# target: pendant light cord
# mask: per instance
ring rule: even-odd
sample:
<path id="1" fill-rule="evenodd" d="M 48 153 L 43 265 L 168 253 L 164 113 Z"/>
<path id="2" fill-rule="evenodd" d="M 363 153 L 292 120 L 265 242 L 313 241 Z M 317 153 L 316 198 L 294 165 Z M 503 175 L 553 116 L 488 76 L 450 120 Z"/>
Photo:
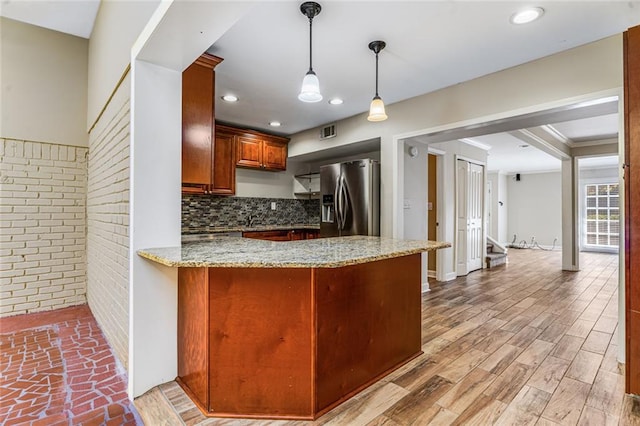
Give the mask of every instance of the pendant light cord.
<path id="1" fill-rule="evenodd" d="M 379 97 L 378 90 L 378 54 L 376 51 L 376 80 L 375 93 L 375 97 Z"/>
<path id="2" fill-rule="evenodd" d="M 310 60 L 310 64 L 309 71 L 312 72 L 313 72 L 312 63 L 312 24 L 313 18 L 310 17 L 309 19 L 310 29 L 309 44 Z"/>

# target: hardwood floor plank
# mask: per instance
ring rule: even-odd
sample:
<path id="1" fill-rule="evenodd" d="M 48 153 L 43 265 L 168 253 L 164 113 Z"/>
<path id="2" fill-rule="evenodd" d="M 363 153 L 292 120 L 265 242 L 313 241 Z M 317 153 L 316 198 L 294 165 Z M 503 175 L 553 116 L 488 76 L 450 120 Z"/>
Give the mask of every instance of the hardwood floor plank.
<path id="1" fill-rule="evenodd" d="M 539 366 L 542 362 L 553 349 L 555 344 L 541 340 L 534 340 L 520 355 L 516 360 L 517 362 L 535 367 Z"/>
<path id="2" fill-rule="evenodd" d="M 589 334 L 584 343 L 582 347 L 582 350 L 601 354 L 605 354 L 611 339 L 612 335 L 608 333 L 601 332 L 593 330 Z"/>
<path id="3" fill-rule="evenodd" d="M 564 336 L 567 331 L 569 330 L 570 326 L 557 321 L 547 327 L 538 338 L 545 341 L 554 343 L 558 343 L 560 339 Z"/>
<path id="4" fill-rule="evenodd" d="M 517 346 L 524 349 L 530 345 L 542 332 L 540 329 L 528 326 L 525 326 L 507 342 L 512 345 Z"/>
<path id="5" fill-rule="evenodd" d="M 446 358 L 440 359 L 433 357 L 431 357 L 424 360 L 413 368 L 407 371 L 401 376 L 393 380 L 393 383 L 410 391 L 413 391 L 420 388 L 429 380 L 444 369 L 452 361 Z"/>
<path id="6" fill-rule="evenodd" d="M 586 405 L 600 410 L 611 416 L 618 418 L 620 415 L 623 402 L 625 386 L 624 380 L 624 376 L 604 371 L 600 371 L 597 376 L 594 382 L 587 400 Z"/>
<path id="7" fill-rule="evenodd" d="M 558 315 L 554 315 L 556 314 L 548 311 L 543 312 L 533 319 L 529 324 L 529 326 L 541 329 L 542 330 L 546 329 L 551 324 L 558 319 Z"/>
<path id="8" fill-rule="evenodd" d="M 572 361 L 580 349 L 585 339 L 573 336 L 564 336 L 557 344 L 551 355 L 560 358 L 567 360 Z"/>
<path id="9" fill-rule="evenodd" d="M 552 395 L 553 394 L 528 386 L 523 386 L 519 393 L 516 396 L 509 405 L 510 407 L 514 407 L 521 411 L 529 413 L 537 417 L 541 415 Z"/>
<path id="10" fill-rule="evenodd" d="M 357 403 L 350 407 L 349 411 L 345 411 L 334 417 L 330 421 L 324 424 L 330 426 L 350 424 L 354 426 L 367 424 L 383 413 L 398 401 L 410 393 L 409 391 L 392 383 L 387 383 L 386 385 L 371 393 L 365 399 L 356 399 Z"/>
<path id="11" fill-rule="evenodd" d="M 508 323 L 501 327 L 501 329 L 517 333 L 530 323 L 530 318 L 522 315 L 517 315 L 508 322 Z"/>
<path id="12" fill-rule="evenodd" d="M 521 426 L 532 426 L 536 424 L 538 417 L 530 413 L 521 410 L 517 408 L 512 406 L 508 406 L 502 414 L 492 425 L 499 426 L 512 426 L 516 425 Z"/>
<path id="13" fill-rule="evenodd" d="M 507 367 L 493 382 L 483 393 L 484 394 L 494 399 L 498 400 L 507 404 L 511 402 L 513 398 L 517 395 L 521 388 L 528 380 L 533 373 L 535 368 L 529 365 L 523 364 L 516 361 Z"/>
<path id="14" fill-rule="evenodd" d="M 482 369 L 476 368 L 469 373 L 465 378 L 458 383 L 441 398 L 437 402 L 438 405 L 458 414 L 462 413 L 482 392 L 486 387 L 490 385 L 497 376 L 489 373 Z"/>
<path id="15" fill-rule="evenodd" d="M 617 426 L 619 423 L 619 418 L 609 415 L 602 411 L 595 408 L 589 406 L 585 406 L 578 422 L 578 426 Z"/>
<path id="16" fill-rule="evenodd" d="M 594 326 L 593 330 L 612 334 L 618 322 L 617 318 L 613 318 L 601 316 L 598 320 Z"/>
<path id="17" fill-rule="evenodd" d="M 561 381 L 542 414 L 542 417 L 564 425 L 576 424 L 580 417 L 582 409 L 590 391 L 590 385 L 577 380 L 566 377 Z"/>
<path id="18" fill-rule="evenodd" d="M 566 333 L 567 335 L 585 338 L 588 336 L 592 329 L 595 324 L 595 321 L 588 321 L 580 319 L 577 319 L 569 329 Z"/>
<path id="19" fill-rule="evenodd" d="M 569 366 L 571 362 L 552 356 L 548 356 L 534 373 L 527 383 L 528 385 L 551 394 L 554 392 Z"/>
<path id="20" fill-rule="evenodd" d="M 597 354 L 581 350 L 577 354 L 565 375 L 566 377 L 579 380 L 585 383 L 592 384 L 596 376 L 604 355 Z"/>
<path id="21" fill-rule="evenodd" d="M 440 376 L 433 376 L 420 387 L 405 396 L 385 411 L 384 415 L 401 424 L 409 419 L 416 424 L 426 424 L 432 418 L 426 418 L 431 414 L 426 411 L 453 386 L 452 382 Z"/>
<path id="22" fill-rule="evenodd" d="M 488 354 L 495 352 L 496 350 L 509 340 L 515 335 L 514 333 L 502 330 L 497 330 L 491 334 L 473 347 L 476 349 L 482 351 Z"/>
<path id="23" fill-rule="evenodd" d="M 505 344 L 484 360 L 484 361 L 477 367 L 493 374 L 498 375 L 514 361 L 523 350 L 523 349 L 509 344 Z"/>
<path id="24" fill-rule="evenodd" d="M 475 349 L 471 349 L 459 357 L 446 366 L 444 370 L 441 371 L 437 374 L 453 383 L 457 383 L 459 381 L 485 359 L 488 357 L 488 354 Z"/>
<path id="25" fill-rule="evenodd" d="M 618 346 L 616 345 L 610 344 L 604 356 L 604 358 L 601 364 L 601 370 L 624 375 L 624 371 L 620 367 L 622 366 L 618 362 Z"/>
<path id="26" fill-rule="evenodd" d="M 466 426 L 471 425 L 484 426 L 492 424 L 497 420 L 507 407 L 507 404 L 482 394 L 462 413 L 455 420 L 452 424 L 452 426 Z"/>
<path id="27" fill-rule="evenodd" d="M 626 395 L 624 396 L 622 412 L 620 419 L 620 425 L 632 425 L 636 426 L 640 425 L 640 398 L 636 396 Z"/>

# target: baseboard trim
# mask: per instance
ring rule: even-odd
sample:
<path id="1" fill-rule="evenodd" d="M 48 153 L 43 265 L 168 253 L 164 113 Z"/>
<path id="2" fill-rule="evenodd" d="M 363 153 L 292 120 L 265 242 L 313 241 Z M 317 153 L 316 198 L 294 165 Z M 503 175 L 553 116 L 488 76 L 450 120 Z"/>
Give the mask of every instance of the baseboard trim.
<path id="1" fill-rule="evenodd" d="M 449 281 L 453 280 L 457 278 L 457 273 L 455 272 L 452 272 L 445 274 L 445 281 Z"/>
<path id="2" fill-rule="evenodd" d="M 428 278 L 436 278 L 436 271 L 434 270 L 428 270 L 427 274 Z"/>
<path id="3" fill-rule="evenodd" d="M 430 292 L 429 282 L 425 282 L 423 284 L 422 282 L 421 292 L 423 293 Z"/>

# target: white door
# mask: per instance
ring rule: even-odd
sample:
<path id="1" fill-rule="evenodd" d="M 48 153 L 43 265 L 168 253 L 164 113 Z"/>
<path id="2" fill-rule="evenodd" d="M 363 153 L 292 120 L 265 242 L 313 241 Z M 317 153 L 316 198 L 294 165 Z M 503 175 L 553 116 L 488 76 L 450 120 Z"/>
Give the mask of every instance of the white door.
<path id="1" fill-rule="evenodd" d="M 483 170 L 483 166 L 471 163 L 470 162 L 467 183 L 467 256 L 468 272 L 482 268 L 483 248 L 483 205 L 484 183 Z"/>
<path id="2" fill-rule="evenodd" d="M 456 197 L 457 231 L 456 249 L 457 265 L 457 275 L 465 275 L 472 271 L 482 268 L 483 248 L 483 227 L 484 189 L 484 167 L 464 160 L 458 160 L 456 173 L 457 191 Z"/>

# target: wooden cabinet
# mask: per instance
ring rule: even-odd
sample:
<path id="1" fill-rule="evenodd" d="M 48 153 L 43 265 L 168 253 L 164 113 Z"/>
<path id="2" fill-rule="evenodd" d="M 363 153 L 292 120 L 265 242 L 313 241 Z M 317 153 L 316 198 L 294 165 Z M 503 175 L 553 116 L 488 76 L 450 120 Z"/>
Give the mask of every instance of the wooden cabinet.
<path id="1" fill-rule="evenodd" d="M 249 130 L 238 129 L 234 129 L 236 133 L 236 165 L 240 167 L 250 168 L 254 168 L 277 171 L 286 170 L 287 149 L 288 139 L 283 137 L 261 133 Z"/>
<path id="2" fill-rule="evenodd" d="M 257 239 L 275 241 L 284 241 L 301 240 L 318 238 L 319 234 L 319 230 L 299 229 L 293 229 L 289 230 L 282 230 L 260 231 L 249 231 L 243 232 L 243 237 Z"/>
<path id="3" fill-rule="evenodd" d="M 319 238 L 319 230 L 306 230 L 305 233 L 305 239 L 314 239 Z"/>
<path id="4" fill-rule="evenodd" d="M 626 364 L 625 368 L 626 382 L 626 393 L 640 394 L 640 260 L 640 217 L 637 213 L 640 208 L 640 145 L 640 57 L 638 53 L 640 49 L 640 25 L 629 29 L 623 34 L 624 82 L 625 162 L 624 172 L 625 194 L 625 299 L 625 318 Z"/>
<path id="5" fill-rule="evenodd" d="M 178 381 L 205 416 L 314 420 L 417 356 L 421 355 L 420 253 L 408 256 L 334 268 L 282 267 L 182 267 L 178 269 L 177 337 L 178 341 Z"/>
<path id="6" fill-rule="evenodd" d="M 274 230 L 272 231 L 253 231 L 243 232 L 243 238 L 248 238 L 265 240 L 276 241 L 290 241 L 290 230 Z"/>
<path id="7" fill-rule="evenodd" d="M 197 193 L 209 193 L 223 195 L 231 195 L 235 193 L 235 156 L 236 152 L 233 137 L 227 134 L 217 135 L 215 125 L 215 66 L 220 63 L 222 59 L 205 53 L 184 71 L 182 77 L 182 192 Z"/>

